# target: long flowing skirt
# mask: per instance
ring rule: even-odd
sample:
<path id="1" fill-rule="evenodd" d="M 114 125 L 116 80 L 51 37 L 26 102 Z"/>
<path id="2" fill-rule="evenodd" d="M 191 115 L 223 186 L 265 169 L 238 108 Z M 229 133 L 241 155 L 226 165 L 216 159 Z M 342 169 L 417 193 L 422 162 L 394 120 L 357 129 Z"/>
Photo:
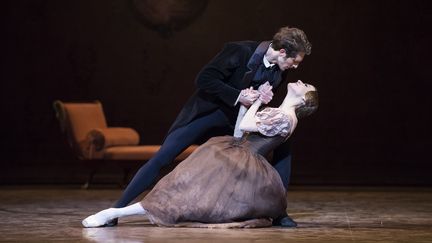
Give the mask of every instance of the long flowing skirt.
<path id="1" fill-rule="evenodd" d="M 160 180 L 141 202 L 142 206 L 148 211 L 148 216 L 153 223 L 163 226 L 210 227 L 216 227 L 220 224 L 224 227 L 261 227 L 271 225 L 271 219 L 284 214 L 286 207 L 285 189 L 278 173 L 267 161 L 264 157 L 251 151 L 248 147 L 247 142 L 242 144 L 234 144 L 232 136 L 222 136 L 211 139 L 197 149 L 186 159 L 182 162 L 170 173 Z"/>

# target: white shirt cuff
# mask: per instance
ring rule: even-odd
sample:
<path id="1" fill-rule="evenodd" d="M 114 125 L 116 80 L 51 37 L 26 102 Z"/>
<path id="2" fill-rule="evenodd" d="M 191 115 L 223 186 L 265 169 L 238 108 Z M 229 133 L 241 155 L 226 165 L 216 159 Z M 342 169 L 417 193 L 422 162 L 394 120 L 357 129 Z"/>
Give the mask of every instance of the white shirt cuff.
<path id="1" fill-rule="evenodd" d="M 240 93 L 236 100 L 234 104 L 234 106 L 236 106 L 240 98 L 241 94 L 242 93 Z"/>

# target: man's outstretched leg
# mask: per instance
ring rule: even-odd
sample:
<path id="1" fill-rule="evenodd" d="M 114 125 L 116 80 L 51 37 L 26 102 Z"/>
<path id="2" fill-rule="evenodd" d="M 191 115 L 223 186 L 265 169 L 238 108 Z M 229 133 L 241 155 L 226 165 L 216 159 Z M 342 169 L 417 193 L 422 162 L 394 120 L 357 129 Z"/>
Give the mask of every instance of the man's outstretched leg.
<path id="1" fill-rule="evenodd" d="M 163 167 L 171 163 L 179 154 L 205 134 L 210 129 L 220 127 L 228 126 L 228 121 L 223 112 L 218 110 L 195 120 L 183 127 L 177 129 L 170 133 L 166 138 L 160 149 L 155 156 L 142 166 L 137 172 L 123 193 L 120 199 L 115 203 L 114 208 L 118 208 L 125 207 L 154 183 L 162 167 Z M 113 226 L 117 225 L 117 220 L 115 219 L 106 224 L 106 226 Z"/>

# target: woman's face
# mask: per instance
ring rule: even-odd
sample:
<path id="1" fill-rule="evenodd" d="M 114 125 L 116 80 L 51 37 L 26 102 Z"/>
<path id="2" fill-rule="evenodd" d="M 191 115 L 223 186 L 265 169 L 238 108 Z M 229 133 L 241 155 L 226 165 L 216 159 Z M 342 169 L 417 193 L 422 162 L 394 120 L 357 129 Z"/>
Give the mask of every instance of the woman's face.
<path id="1" fill-rule="evenodd" d="M 315 91 L 317 89 L 313 86 L 308 84 L 303 83 L 303 82 L 299 80 L 295 83 L 288 83 L 288 94 L 298 97 L 303 97 L 307 92 L 311 91 Z"/>

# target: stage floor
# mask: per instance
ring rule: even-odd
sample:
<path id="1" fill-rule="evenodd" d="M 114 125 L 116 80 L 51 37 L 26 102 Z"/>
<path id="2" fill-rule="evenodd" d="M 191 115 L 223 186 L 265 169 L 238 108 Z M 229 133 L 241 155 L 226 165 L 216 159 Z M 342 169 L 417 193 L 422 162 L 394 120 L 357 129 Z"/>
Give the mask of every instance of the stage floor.
<path id="1" fill-rule="evenodd" d="M 0 242 L 65 242 L 188 242 L 296 242 L 333 242 L 432 242 L 432 188 L 405 188 L 371 187 L 366 188 L 334 187 L 292 187 L 288 195 L 289 204 L 287 213 L 299 223 L 298 228 L 290 229 L 276 227 L 256 229 L 211 229 L 165 228 L 153 226 L 144 217 L 135 216 L 121 219 L 118 227 L 83 229 L 80 223 L 83 218 L 99 210 L 108 208 L 122 192 L 118 189 L 97 189 L 83 190 L 70 187 L 25 187 L 0 187 Z"/>

